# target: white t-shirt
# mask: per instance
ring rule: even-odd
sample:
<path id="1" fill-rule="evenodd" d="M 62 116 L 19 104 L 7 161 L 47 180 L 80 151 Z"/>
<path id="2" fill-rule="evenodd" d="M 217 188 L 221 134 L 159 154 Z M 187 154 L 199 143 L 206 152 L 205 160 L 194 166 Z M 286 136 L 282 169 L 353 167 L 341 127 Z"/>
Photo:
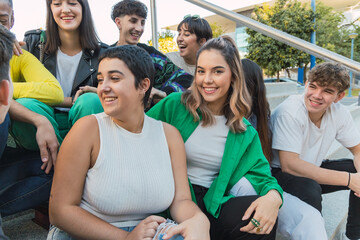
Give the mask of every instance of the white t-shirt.
<path id="1" fill-rule="evenodd" d="M 166 55 L 174 64 L 180 68 L 181 68 L 186 72 L 194 76 L 195 72 L 195 65 L 191 65 L 186 63 L 182 57 L 181 57 L 179 52 L 168 52 L 170 53 L 166 53 Z"/>
<path id="2" fill-rule="evenodd" d="M 64 97 L 70 97 L 74 81 L 77 71 L 81 56 L 82 56 L 82 51 L 81 51 L 77 54 L 73 56 L 70 56 L 62 52 L 59 47 L 57 54 L 56 75 L 56 77 L 60 84 L 64 93 Z"/>
<path id="3" fill-rule="evenodd" d="M 273 135 L 272 140 L 273 158 L 271 166 L 279 169 L 280 165 L 278 150 L 298 153 L 301 159 L 319 166 L 321 165 L 335 139 L 341 143 L 344 147 L 349 148 L 355 146 L 360 143 L 360 135 L 349 111 L 341 103 L 334 103 L 327 109 L 322 118 L 320 128 L 317 127 L 310 119 L 304 101 L 304 95 L 296 95 L 288 98 L 274 110 L 271 116 L 271 127 Z"/>
<path id="4" fill-rule="evenodd" d="M 229 128 L 226 124 L 226 120 L 225 116 L 215 116 L 216 124 L 204 127 L 200 124 L 199 125 L 185 143 L 188 173 L 189 178 L 192 184 L 194 184 L 209 188 L 214 180 L 218 175 L 220 168 L 224 151 Z"/>
<path id="5" fill-rule="evenodd" d="M 64 97 L 70 97 L 74 81 L 77 71 L 80 60 L 82 55 L 82 51 L 81 51 L 77 54 L 73 56 L 70 56 L 64 53 L 58 47 L 57 56 L 56 73 L 56 77 L 59 82 L 64 94 Z M 67 112 L 71 109 L 67 108 L 63 108 L 57 107 L 58 110 Z"/>

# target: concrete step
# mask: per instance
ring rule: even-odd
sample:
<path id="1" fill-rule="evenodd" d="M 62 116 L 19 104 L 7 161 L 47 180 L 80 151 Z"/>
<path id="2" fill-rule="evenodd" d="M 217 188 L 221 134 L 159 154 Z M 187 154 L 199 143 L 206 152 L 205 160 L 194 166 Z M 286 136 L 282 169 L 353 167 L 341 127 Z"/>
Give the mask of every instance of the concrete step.
<path id="1" fill-rule="evenodd" d="M 298 88 L 296 83 L 288 82 L 280 82 L 278 83 L 265 83 L 266 91 L 266 95 L 270 105 L 270 109 L 272 110 L 289 96 L 292 95 L 298 94 Z"/>

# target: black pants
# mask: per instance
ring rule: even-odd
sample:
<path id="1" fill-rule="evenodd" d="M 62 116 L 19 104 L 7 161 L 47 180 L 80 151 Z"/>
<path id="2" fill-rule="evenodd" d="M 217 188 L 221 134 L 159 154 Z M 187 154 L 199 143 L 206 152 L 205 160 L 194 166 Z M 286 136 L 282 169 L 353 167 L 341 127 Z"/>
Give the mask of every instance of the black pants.
<path id="1" fill-rule="evenodd" d="M 283 189 L 285 191 L 299 198 L 317 209 L 321 212 L 322 208 L 321 201 L 322 203 L 322 194 L 349 189 L 345 186 L 339 186 L 318 184 L 317 182 L 311 179 L 303 177 L 299 177 L 283 172 L 278 168 L 274 168 L 272 171 L 273 176 L 277 179 L 279 184 Z M 353 191 L 350 191 L 349 200 L 348 218 L 346 228 L 346 234 L 349 239 L 360 239 L 360 198 L 356 197 Z M 333 170 L 344 171 L 352 173 L 356 173 L 357 172 L 351 159 L 341 159 L 339 160 L 325 160 L 320 167 Z"/>
<path id="2" fill-rule="evenodd" d="M 217 219 L 207 212 L 204 203 L 203 198 L 206 193 L 208 189 L 204 187 L 196 185 L 193 185 L 193 187 L 198 205 L 203 212 L 205 213 L 209 220 L 211 225 L 210 230 L 210 235 L 212 240 L 244 240 L 242 239 L 251 240 L 275 240 L 276 234 L 277 222 L 274 226 L 272 232 L 268 235 L 262 235 L 252 234 L 245 232 L 241 232 L 240 229 L 245 226 L 249 223 L 252 216 L 247 220 L 242 220 L 243 215 L 252 202 L 260 196 L 248 196 L 232 198 L 224 204 L 222 206 L 220 214 Z"/>

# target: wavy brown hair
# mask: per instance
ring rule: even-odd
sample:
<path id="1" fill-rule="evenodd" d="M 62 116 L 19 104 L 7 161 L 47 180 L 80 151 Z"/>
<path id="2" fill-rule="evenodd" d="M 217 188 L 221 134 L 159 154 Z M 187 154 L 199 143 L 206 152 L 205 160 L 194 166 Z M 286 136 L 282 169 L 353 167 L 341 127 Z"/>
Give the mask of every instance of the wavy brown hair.
<path id="1" fill-rule="evenodd" d="M 223 113 L 227 120 L 226 124 L 227 124 L 232 132 L 239 133 L 246 130 L 246 126 L 243 121 L 244 117 L 249 115 L 251 108 L 251 100 L 246 87 L 244 78 L 239 54 L 235 42 L 227 35 L 221 37 L 215 38 L 208 41 L 198 50 L 196 61 L 196 68 L 197 70 L 198 59 L 202 52 L 212 50 L 216 50 L 220 52 L 231 69 L 231 82 L 226 101 L 223 107 Z M 195 121 L 201 120 L 198 111 L 200 111 L 202 118 L 202 126 L 208 126 L 215 123 L 215 119 L 213 114 L 207 106 L 207 104 L 198 90 L 196 86 L 196 81 L 194 80 L 192 84 L 191 89 L 182 95 L 182 102 L 193 116 Z M 197 75 L 197 71 L 195 71 L 195 80 Z"/>
<path id="2" fill-rule="evenodd" d="M 323 87 L 332 86 L 334 87 L 341 93 L 348 89 L 350 85 L 350 79 L 348 71 L 341 64 L 334 62 L 327 62 L 316 65 L 311 71 L 310 70 L 308 77 L 308 83 L 315 82 L 320 86 Z"/>
<path id="3" fill-rule="evenodd" d="M 80 44 L 83 50 L 95 50 L 99 47 L 98 42 L 99 44 L 99 39 L 96 33 L 89 5 L 87 0 L 77 0 L 82 8 L 82 20 L 79 27 Z M 58 26 L 54 19 L 51 9 L 52 0 L 46 0 L 47 13 L 46 24 L 46 39 L 45 50 L 47 53 L 54 54 L 57 50 L 60 45 L 61 47 L 61 42 L 58 29 Z"/>
<path id="4" fill-rule="evenodd" d="M 268 101 L 266 97 L 266 88 L 264 83 L 262 70 L 259 65 L 252 61 L 248 59 L 243 59 L 241 60 L 245 78 L 246 85 L 249 93 L 252 98 L 252 105 L 251 112 L 256 118 L 256 126 L 253 126 L 258 132 L 263 152 L 268 161 L 271 162 L 271 132 L 269 128 L 269 121 L 271 113 L 270 108 Z"/>

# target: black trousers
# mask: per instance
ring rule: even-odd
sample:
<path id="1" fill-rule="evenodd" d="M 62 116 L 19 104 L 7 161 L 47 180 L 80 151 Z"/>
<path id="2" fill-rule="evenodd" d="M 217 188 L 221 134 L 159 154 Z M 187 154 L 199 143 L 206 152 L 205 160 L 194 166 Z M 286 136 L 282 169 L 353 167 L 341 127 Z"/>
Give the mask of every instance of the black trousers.
<path id="1" fill-rule="evenodd" d="M 198 205 L 202 211 L 206 214 L 210 222 L 210 235 L 212 240 L 268 240 L 275 240 L 276 234 L 277 223 L 275 224 L 271 233 L 267 235 L 262 235 L 252 234 L 245 232 L 241 232 L 240 229 L 241 228 L 249 223 L 252 216 L 247 220 L 242 220 L 243 215 L 252 202 L 260 196 L 252 196 L 236 197 L 231 199 L 222 205 L 221 212 L 217 219 L 207 212 L 203 199 L 204 196 L 208 190 L 207 188 L 197 185 L 193 185 L 193 187 Z"/>
<path id="2" fill-rule="evenodd" d="M 287 173 L 282 172 L 280 168 L 274 168 L 272 171 L 273 176 L 277 179 L 279 184 L 283 189 L 285 191 L 295 196 L 319 210 L 321 213 L 322 207 L 321 203 L 322 201 L 322 194 L 324 194 L 341 190 L 346 190 L 350 188 L 343 186 L 339 186 L 319 184 L 314 180 L 308 178 L 295 176 Z M 349 239 L 360 239 L 360 198 L 356 197 L 353 191 L 350 191 L 349 198 L 349 203 L 348 216 L 346 228 L 346 234 Z M 344 171 L 352 173 L 357 173 L 352 159 L 340 159 L 338 160 L 325 160 L 320 167 L 333 170 Z"/>

